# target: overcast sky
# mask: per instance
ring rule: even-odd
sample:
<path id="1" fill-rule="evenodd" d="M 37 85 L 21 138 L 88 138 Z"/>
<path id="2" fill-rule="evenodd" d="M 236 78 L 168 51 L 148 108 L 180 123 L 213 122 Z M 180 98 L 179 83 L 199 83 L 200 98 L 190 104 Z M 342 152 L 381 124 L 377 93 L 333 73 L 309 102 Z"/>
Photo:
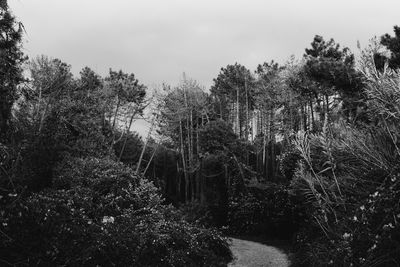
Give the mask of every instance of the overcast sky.
<path id="1" fill-rule="evenodd" d="M 139 80 L 150 86 L 165 82 L 173 85 L 178 82 L 183 72 L 195 79 L 208 88 L 218 73 L 221 67 L 238 62 L 253 70 L 261 62 L 273 60 L 283 63 L 293 54 L 300 58 L 316 34 L 322 35 L 327 39 L 333 37 L 339 44 L 350 47 L 354 52 L 358 39 L 364 46 L 372 36 L 392 33 L 393 25 L 400 25 L 400 0 L 337 0 L 333 1 L 321 0 L 200 0 L 107 0 L 9 0 L 10 5 L 18 19 L 24 23 L 27 33 L 25 37 L 25 51 L 31 58 L 42 54 L 59 58 L 72 65 L 74 74 L 87 65 L 102 75 L 106 75 L 109 68 L 120 69 L 135 74 Z"/>

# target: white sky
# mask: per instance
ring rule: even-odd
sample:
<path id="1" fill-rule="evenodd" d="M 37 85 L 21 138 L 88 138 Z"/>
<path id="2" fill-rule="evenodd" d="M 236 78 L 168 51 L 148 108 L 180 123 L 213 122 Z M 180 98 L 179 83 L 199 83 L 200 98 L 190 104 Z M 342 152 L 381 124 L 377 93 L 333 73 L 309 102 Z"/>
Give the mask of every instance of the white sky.
<path id="1" fill-rule="evenodd" d="M 103 76 L 107 75 L 109 68 L 134 73 L 141 82 L 151 87 L 156 86 L 164 82 L 173 85 L 177 84 L 183 72 L 195 79 L 207 88 L 211 86 L 213 78 L 217 76 L 221 67 L 237 62 L 253 70 L 262 62 L 273 60 L 283 63 L 292 55 L 300 58 L 316 34 L 322 35 L 325 39 L 333 38 L 343 46 L 348 46 L 355 53 L 357 40 L 365 47 L 370 38 L 387 33 L 393 34 L 393 25 L 400 25 L 400 0 L 225 0 L 48 0 L 9 0 L 9 4 L 17 18 L 24 23 L 27 33 L 25 37 L 25 51 L 31 58 L 42 54 L 59 58 L 72 66 L 73 73 L 77 74 L 84 66 L 88 66 Z"/>

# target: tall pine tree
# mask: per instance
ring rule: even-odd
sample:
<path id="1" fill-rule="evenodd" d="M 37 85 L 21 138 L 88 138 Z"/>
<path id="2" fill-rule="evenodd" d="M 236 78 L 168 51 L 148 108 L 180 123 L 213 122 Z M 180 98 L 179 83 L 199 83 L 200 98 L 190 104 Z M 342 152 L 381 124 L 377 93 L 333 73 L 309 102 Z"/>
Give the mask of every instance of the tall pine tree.
<path id="1" fill-rule="evenodd" d="M 21 45 L 23 26 L 19 21 L 18 23 L 10 11 L 6 0 L 0 0 L 0 142 L 5 142 L 7 139 L 7 133 L 9 132 L 11 121 L 11 110 L 16 97 L 16 91 L 18 84 L 23 81 L 22 69 L 21 65 L 26 60 L 21 49 Z"/>

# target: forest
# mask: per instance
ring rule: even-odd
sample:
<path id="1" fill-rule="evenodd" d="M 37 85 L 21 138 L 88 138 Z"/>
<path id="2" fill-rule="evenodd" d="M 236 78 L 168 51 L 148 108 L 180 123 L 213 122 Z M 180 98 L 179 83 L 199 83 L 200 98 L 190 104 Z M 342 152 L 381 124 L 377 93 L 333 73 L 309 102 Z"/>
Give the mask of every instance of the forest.
<path id="1" fill-rule="evenodd" d="M 332 39 L 315 35 L 299 60 L 293 57 L 284 64 L 271 61 L 260 63 L 254 71 L 236 62 L 223 67 L 216 73 L 211 88 L 206 88 L 184 73 L 178 85 L 163 84 L 158 90 L 151 90 L 132 73 L 111 69 L 105 78 L 86 67 L 75 77 L 68 62 L 42 55 L 29 59 L 23 52 L 24 25 L 16 19 L 5 0 L 0 0 L 0 266 L 226 266 L 233 259 L 227 237 L 255 237 L 272 242 L 284 240 L 289 245 L 291 266 L 400 266 L 400 27 L 394 26 L 394 35 L 387 33 L 374 39 L 356 55 Z M 151 123 L 147 136 L 143 137 L 134 129 L 135 121 L 145 118 Z"/>

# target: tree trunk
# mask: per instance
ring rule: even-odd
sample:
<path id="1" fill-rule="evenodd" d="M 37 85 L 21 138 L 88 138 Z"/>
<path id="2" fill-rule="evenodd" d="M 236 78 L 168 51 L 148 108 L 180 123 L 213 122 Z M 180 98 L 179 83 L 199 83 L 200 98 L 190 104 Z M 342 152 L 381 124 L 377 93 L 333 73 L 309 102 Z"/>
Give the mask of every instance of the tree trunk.
<path id="1" fill-rule="evenodd" d="M 261 114 L 262 126 L 261 127 L 263 138 L 263 146 L 262 165 L 262 173 L 264 177 L 266 174 L 267 156 L 267 129 L 264 111 L 262 111 Z"/>
<path id="2" fill-rule="evenodd" d="M 269 170 L 270 152 L 269 148 L 270 138 L 270 131 L 271 131 L 269 118 L 267 118 L 266 121 L 266 145 L 265 143 L 266 149 L 265 147 L 266 153 L 265 160 L 264 173 L 267 180 L 268 180 L 269 176 L 268 175 Z M 267 113 L 267 117 L 269 117 L 268 115 Z"/>
<path id="3" fill-rule="evenodd" d="M 222 103 L 220 99 L 219 98 L 219 102 L 220 114 L 220 119 L 223 120 L 222 109 Z"/>
<path id="4" fill-rule="evenodd" d="M 224 166 L 224 175 L 226 186 L 228 192 L 230 192 L 230 187 L 231 183 L 230 178 L 228 174 L 228 167 L 226 163 Z"/>
<path id="5" fill-rule="evenodd" d="M 181 153 L 183 169 L 185 182 L 185 201 L 184 201 L 185 203 L 188 199 L 189 184 L 186 163 L 183 139 L 183 135 L 182 122 L 180 118 L 180 133 L 181 149 Z"/>
<path id="6" fill-rule="evenodd" d="M 177 176 L 176 174 L 177 180 L 177 194 L 179 200 L 181 197 L 181 173 L 179 169 L 180 169 L 179 166 L 179 160 L 177 160 L 176 162 Z"/>
<path id="7" fill-rule="evenodd" d="M 270 135 L 271 145 L 271 180 L 274 181 L 275 181 L 276 175 L 276 162 L 275 143 L 275 131 L 274 122 L 275 116 L 274 108 L 271 108 L 270 118 L 271 132 L 270 130 L 271 136 Z"/>
<path id="8" fill-rule="evenodd" d="M 116 143 L 115 140 L 115 128 L 116 120 L 117 118 L 120 105 L 120 99 L 118 96 L 117 106 L 115 111 L 114 114 L 113 122 L 111 132 L 112 130 L 112 135 L 111 142 L 109 150 L 109 152 L 110 154 L 112 150 L 115 143 Z"/>
<path id="9" fill-rule="evenodd" d="M 139 173 L 140 168 L 141 164 L 144 154 L 145 151 L 147 147 L 148 142 L 150 138 L 152 130 L 153 130 L 154 124 L 154 120 L 153 118 L 151 126 L 149 130 L 148 135 L 146 139 L 145 143 L 141 152 L 139 160 L 137 164 L 136 173 L 137 176 Z"/>
<path id="10" fill-rule="evenodd" d="M 237 98 L 236 115 L 237 129 L 237 133 L 240 139 L 241 139 L 242 136 L 241 135 L 240 118 L 240 112 L 239 95 L 239 87 L 237 87 Z"/>
<path id="11" fill-rule="evenodd" d="M 157 145 L 152 154 L 149 160 L 143 173 L 143 177 L 145 175 L 152 161 L 159 146 L 159 143 L 157 143 Z"/>
<path id="12" fill-rule="evenodd" d="M 118 113 L 120 105 L 120 99 L 118 96 L 118 99 L 116 109 L 114 115 L 112 127 L 113 132 L 115 127 L 115 126 Z"/>
<path id="13" fill-rule="evenodd" d="M 324 121 L 323 132 L 325 133 L 327 129 L 328 125 L 329 117 L 329 97 L 327 93 L 325 96 L 325 114 Z"/>
<path id="14" fill-rule="evenodd" d="M 202 161 L 200 161 L 200 171 L 199 169 L 200 175 L 200 203 L 204 204 L 206 200 L 205 195 L 205 191 L 204 193 L 205 187 L 205 179 L 206 179 L 203 175 L 203 169 L 202 165 L 203 165 Z"/>
<path id="15" fill-rule="evenodd" d="M 314 115 L 313 102 L 311 98 L 310 99 L 310 110 L 311 116 L 310 131 L 312 132 L 314 130 L 315 120 Z"/>
<path id="16" fill-rule="evenodd" d="M 290 90 L 289 95 L 290 93 L 289 100 L 289 104 L 290 120 L 290 129 L 294 130 L 296 132 L 295 126 L 294 123 L 293 111 L 292 98 L 292 93 Z"/>
<path id="17" fill-rule="evenodd" d="M 249 126 L 248 128 L 249 124 L 249 104 L 247 83 L 247 79 L 245 79 L 245 86 L 246 102 L 246 115 L 245 132 L 245 139 L 248 140 L 249 136 Z"/>
<path id="18" fill-rule="evenodd" d="M 303 119 L 304 115 L 303 108 L 303 104 L 300 104 L 300 131 L 304 130 L 304 121 Z"/>
<path id="19" fill-rule="evenodd" d="M 130 131 L 130 129 L 132 125 L 134 117 L 136 114 L 136 109 L 135 111 L 132 115 L 130 119 L 129 124 L 126 130 L 124 142 L 119 155 L 118 160 L 120 161 L 127 143 L 128 135 Z"/>
<path id="20" fill-rule="evenodd" d="M 199 201 L 201 194 L 201 163 L 199 157 L 200 150 L 199 133 L 199 126 L 197 122 L 196 133 L 196 157 L 198 164 L 199 165 L 197 170 L 196 171 L 197 189 L 197 198 Z M 203 123 L 203 116 L 201 116 L 201 123 Z"/>

